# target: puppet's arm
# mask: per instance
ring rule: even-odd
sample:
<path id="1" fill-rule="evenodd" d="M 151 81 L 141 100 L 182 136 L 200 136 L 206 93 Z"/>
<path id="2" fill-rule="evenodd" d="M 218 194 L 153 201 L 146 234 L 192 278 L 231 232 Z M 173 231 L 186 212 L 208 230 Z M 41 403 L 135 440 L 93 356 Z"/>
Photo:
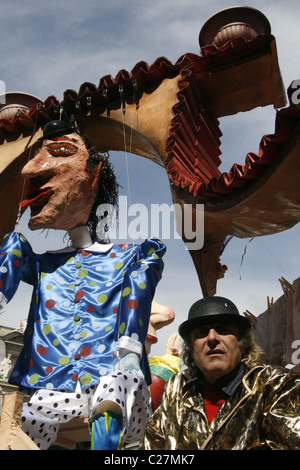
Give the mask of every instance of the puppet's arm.
<path id="1" fill-rule="evenodd" d="M 6 235 L 3 239 L 2 245 L 0 249 L 0 310 L 2 310 L 5 306 L 13 297 L 17 290 L 21 280 L 28 283 L 33 284 L 34 280 L 31 273 L 34 271 L 30 268 L 34 265 L 34 260 L 35 256 L 30 245 L 23 235 L 13 232 Z"/>
<path id="2" fill-rule="evenodd" d="M 122 289 L 122 296 L 118 311 L 118 319 L 116 324 L 115 337 L 117 345 L 117 354 L 119 358 L 123 358 L 130 353 L 134 353 L 141 359 L 148 328 L 151 311 L 151 304 L 157 284 L 161 278 L 163 267 L 163 263 L 162 258 L 166 250 L 165 244 L 156 239 L 149 239 L 140 245 L 135 259 L 130 267 L 125 274 Z M 136 360 L 132 355 L 129 362 Z"/>

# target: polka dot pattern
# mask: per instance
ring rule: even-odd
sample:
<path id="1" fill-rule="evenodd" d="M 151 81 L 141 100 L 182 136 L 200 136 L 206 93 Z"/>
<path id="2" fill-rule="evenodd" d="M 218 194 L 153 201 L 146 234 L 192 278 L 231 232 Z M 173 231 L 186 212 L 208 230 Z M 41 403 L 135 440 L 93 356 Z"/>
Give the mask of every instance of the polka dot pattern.
<path id="1" fill-rule="evenodd" d="M 138 307 L 138 301 L 134 299 L 130 299 L 126 304 L 129 310 L 130 309 L 137 309 Z"/>
<path id="2" fill-rule="evenodd" d="M 66 423 L 74 418 L 86 418 L 93 419 L 95 412 L 95 407 L 103 401 L 109 399 L 120 406 L 124 417 L 123 428 L 123 442 L 134 442 L 140 439 L 144 431 L 146 424 L 152 413 L 149 393 L 146 383 L 129 373 L 125 375 L 121 372 L 112 372 L 101 378 L 97 386 L 91 385 L 92 377 L 87 373 L 81 376 L 79 381 L 81 386 L 86 388 L 72 392 L 65 392 L 48 389 L 35 392 L 28 403 L 24 403 L 21 421 L 23 430 L 42 451 L 48 449 L 56 440 L 61 424 Z M 36 377 L 32 377 L 33 383 Z"/>

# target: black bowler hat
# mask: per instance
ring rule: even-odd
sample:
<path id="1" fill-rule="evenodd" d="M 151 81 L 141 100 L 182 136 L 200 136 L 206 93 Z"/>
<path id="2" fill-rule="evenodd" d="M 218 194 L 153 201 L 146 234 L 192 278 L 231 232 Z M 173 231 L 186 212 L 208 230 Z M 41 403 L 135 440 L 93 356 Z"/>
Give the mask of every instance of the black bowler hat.
<path id="1" fill-rule="evenodd" d="M 179 327 L 179 333 L 182 338 L 186 339 L 195 327 L 207 324 L 220 323 L 230 323 L 248 329 L 251 327 L 250 321 L 245 317 L 239 314 L 239 311 L 232 301 L 222 297 L 214 296 L 201 299 L 193 304 L 189 311 L 188 320 L 182 323 Z"/>
<path id="2" fill-rule="evenodd" d="M 38 140 L 41 140 L 50 139 L 54 137 L 65 135 L 76 132 L 76 130 L 70 126 L 70 124 L 64 121 L 58 120 L 52 120 L 45 125 L 43 131 L 43 137 Z"/>

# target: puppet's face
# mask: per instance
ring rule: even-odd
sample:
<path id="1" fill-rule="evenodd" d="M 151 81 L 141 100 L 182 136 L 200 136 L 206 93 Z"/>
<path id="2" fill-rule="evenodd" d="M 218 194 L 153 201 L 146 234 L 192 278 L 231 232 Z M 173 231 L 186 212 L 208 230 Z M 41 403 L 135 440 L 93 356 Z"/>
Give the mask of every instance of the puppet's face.
<path id="1" fill-rule="evenodd" d="M 32 159 L 23 168 L 22 175 L 26 180 L 26 189 L 25 200 L 20 203 L 24 207 L 30 207 L 31 215 L 29 226 L 31 230 L 44 229 L 54 229 L 69 230 L 86 223 L 93 205 L 97 191 L 101 163 L 96 171 L 92 172 L 86 171 L 86 165 L 89 154 L 80 135 L 74 133 L 42 141 L 43 145 Z"/>

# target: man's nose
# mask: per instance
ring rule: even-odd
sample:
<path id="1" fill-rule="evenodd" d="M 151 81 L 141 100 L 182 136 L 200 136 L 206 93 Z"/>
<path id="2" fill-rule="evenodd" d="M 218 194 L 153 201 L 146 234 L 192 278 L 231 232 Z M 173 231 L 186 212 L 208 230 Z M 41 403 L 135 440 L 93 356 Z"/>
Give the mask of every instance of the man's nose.
<path id="1" fill-rule="evenodd" d="M 209 342 L 218 342 L 219 340 L 218 334 L 216 330 L 214 328 L 210 328 L 209 332 L 208 333 L 207 338 Z"/>

